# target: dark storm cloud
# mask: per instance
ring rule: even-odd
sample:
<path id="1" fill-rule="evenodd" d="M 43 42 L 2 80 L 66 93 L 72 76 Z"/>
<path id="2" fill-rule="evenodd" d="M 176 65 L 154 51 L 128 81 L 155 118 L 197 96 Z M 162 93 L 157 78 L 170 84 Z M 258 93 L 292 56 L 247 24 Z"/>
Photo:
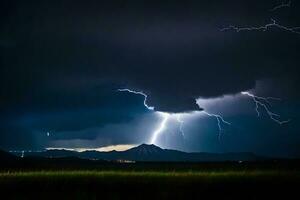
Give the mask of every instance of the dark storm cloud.
<path id="1" fill-rule="evenodd" d="M 93 84 L 93 80 L 108 80 L 120 86 L 126 86 L 149 93 L 149 104 L 154 106 L 158 110 L 173 112 L 178 112 L 198 109 L 193 98 L 200 97 L 214 97 L 226 94 L 234 94 L 254 87 L 256 80 L 263 78 L 271 78 L 275 76 L 292 77 L 296 76 L 299 63 L 298 55 L 300 39 L 299 35 L 286 32 L 275 29 L 267 32 L 220 32 L 220 28 L 232 24 L 240 25 L 269 23 L 270 17 L 280 17 L 280 23 L 286 24 L 290 26 L 299 25 L 300 21 L 296 8 L 300 6 L 296 1 L 290 9 L 271 14 L 268 10 L 274 5 L 274 1 L 230 1 L 205 1 L 165 2 L 156 3 L 152 1 L 89 1 L 84 3 L 80 1 L 9 1 L 2 3 L 1 36 L 1 43 L 14 45 L 1 45 L 1 91 L 2 107 L 14 107 L 21 104 L 30 104 L 34 105 L 38 102 L 50 102 L 44 99 L 52 98 L 52 89 L 64 88 L 63 92 L 67 99 L 72 86 L 64 85 L 64 80 L 71 80 L 75 82 L 79 77 L 88 80 Z M 85 87 L 84 82 L 76 87 Z"/>
<path id="2" fill-rule="evenodd" d="M 105 1 L 53 0 L 27 0 L 2 0 L 0 7 L 0 147 L 8 149 L 23 149 L 44 148 L 48 141 L 61 141 L 65 144 L 72 140 L 77 141 L 81 144 L 105 145 L 124 143 L 137 143 L 147 140 L 149 135 L 159 122 L 151 118 L 137 130 L 133 128 L 147 110 L 143 105 L 143 96 L 117 92 L 116 89 L 126 87 L 148 93 L 147 103 L 160 111 L 173 112 L 181 112 L 199 109 L 194 100 L 199 97 L 208 98 L 238 93 L 255 87 L 256 80 L 269 80 L 254 90 L 262 95 L 274 95 L 287 98 L 295 107 L 295 112 L 288 116 L 297 122 L 297 114 L 298 102 L 295 97 L 299 97 L 299 60 L 300 35 L 273 28 L 264 32 L 221 32 L 220 29 L 229 25 L 243 26 L 248 25 L 259 26 L 270 22 L 270 18 L 274 18 L 281 24 L 289 27 L 300 25 L 299 11 L 300 3 L 294 0 L 291 7 L 272 12 L 268 11 L 278 2 L 273 0 L 261 1 L 257 0 L 167 1 L 132 1 L 110 0 Z M 216 146 L 215 133 L 217 129 L 214 119 L 209 118 L 210 122 L 203 131 L 197 121 L 191 126 L 196 129 L 189 131 L 198 135 L 191 139 L 191 150 L 199 148 L 199 140 L 204 147 Z M 255 145 L 264 131 L 270 131 L 269 136 L 274 132 L 273 146 L 269 151 L 276 148 L 284 128 L 277 130 L 277 123 L 268 130 L 269 124 L 262 124 L 258 130 L 256 125 L 247 122 L 249 141 L 249 150 L 255 150 Z M 228 109 L 233 116 L 239 110 L 238 115 L 249 114 L 248 101 L 242 105 L 238 102 L 231 103 Z M 282 150 L 290 144 L 294 149 L 299 138 L 294 135 L 300 129 L 293 123 L 294 128 L 290 130 L 294 136 L 287 138 Z M 237 143 L 241 144 L 239 150 L 245 150 L 242 136 L 229 143 L 234 152 Z M 210 135 L 208 140 L 200 138 L 199 132 L 208 131 L 205 135 Z M 235 119 L 226 119 L 234 124 L 239 124 L 240 115 Z M 50 139 L 45 135 L 48 130 L 52 133 Z M 253 116 L 244 120 L 249 121 L 257 119 Z M 285 108 L 286 112 L 290 112 L 290 108 Z M 184 127 L 188 133 L 188 124 Z M 264 144 L 259 143 L 259 149 Z"/>
<path id="3" fill-rule="evenodd" d="M 76 90 L 70 91 L 70 85 L 67 90 L 60 91 L 55 90 L 49 95 L 42 96 L 45 94 L 40 92 L 41 97 L 39 101 L 33 99 L 28 106 L 22 105 L 18 105 L 17 110 L 2 112 L 0 116 L 0 147 L 7 149 L 39 149 L 45 147 L 50 140 L 55 140 L 60 139 L 66 141 L 70 139 L 89 140 L 93 140 L 104 135 L 113 137 L 109 140 L 115 141 L 114 129 L 111 129 L 107 132 L 99 132 L 98 129 L 101 129 L 109 124 L 113 124 L 128 123 L 139 116 L 148 112 L 143 103 L 143 97 L 138 95 L 123 94 L 116 91 L 111 87 L 102 87 L 90 88 L 87 86 L 84 87 L 84 91 L 79 92 L 75 86 Z M 133 136 L 125 131 L 123 138 L 129 138 Z M 99 145 L 105 144 L 98 140 Z M 52 136 L 47 138 L 47 132 Z"/>
<path id="4" fill-rule="evenodd" d="M 150 140 L 152 131 L 159 122 L 156 115 L 152 113 L 147 113 L 136 116 L 129 121 L 122 122 L 116 123 L 106 123 L 105 126 L 99 126 L 95 125 L 94 127 L 75 131 L 64 131 L 53 133 L 48 147 L 67 147 L 71 148 L 78 147 L 84 147 L 95 148 L 105 146 L 121 144 L 137 144 L 144 143 Z"/>

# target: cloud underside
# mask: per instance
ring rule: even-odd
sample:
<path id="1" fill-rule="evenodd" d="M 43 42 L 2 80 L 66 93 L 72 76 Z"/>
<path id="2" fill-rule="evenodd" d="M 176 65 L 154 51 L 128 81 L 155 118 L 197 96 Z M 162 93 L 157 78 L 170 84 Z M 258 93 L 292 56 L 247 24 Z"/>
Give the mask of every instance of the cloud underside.
<path id="1" fill-rule="evenodd" d="M 40 110 L 47 106 L 64 107 L 68 106 L 83 107 L 93 105 L 102 105 L 104 97 L 94 94 L 101 91 L 99 85 L 109 83 L 112 90 L 121 87 L 127 87 L 145 92 L 149 95 L 148 104 L 154 106 L 156 110 L 168 112 L 182 112 L 200 109 L 195 102 L 196 98 L 208 98 L 237 93 L 254 88 L 256 81 L 264 78 L 285 77 L 295 80 L 299 64 L 299 36 L 275 28 L 268 31 L 238 32 L 221 32 L 220 28 L 229 24 L 255 24 L 269 21 L 266 8 L 273 5 L 273 1 L 256 1 L 238 2 L 232 1 L 210 1 L 210 3 L 200 3 L 194 0 L 184 4 L 175 1 L 172 5 L 145 3 L 127 3 L 116 1 L 106 4 L 94 2 L 84 4 L 83 8 L 79 2 L 74 1 L 70 10 L 66 10 L 67 6 L 58 6 L 54 3 L 40 3 L 33 6 L 22 3 L 5 5 L 8 11 L 3 13 L 8 20 L 1 20 L 1 25 L 6 31 L 1 34 L 0 50 L 2 55 L 1 72 L 1 108 L 14 108 L 18 106 L 34 107 Z M 249 16 L 242 13 L 250 13 L 249 8 L 254 14 Z M 87 95 L 85 102 L 81 101 L 83 95 Z M 300 18 L 296 15 L 293 20 L 296 21 Z M 62 5 L 67 5 L 67 1 L 63 1 Z"/>

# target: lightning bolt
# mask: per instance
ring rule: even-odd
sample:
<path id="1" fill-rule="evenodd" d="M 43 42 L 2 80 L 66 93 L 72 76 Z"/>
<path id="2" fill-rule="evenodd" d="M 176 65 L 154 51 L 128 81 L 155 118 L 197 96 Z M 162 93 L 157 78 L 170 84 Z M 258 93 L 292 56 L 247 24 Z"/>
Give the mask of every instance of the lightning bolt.
<path id="1" fill-rule="evenodd" d="M 206 111 L 202 111 L 202 113 L 210 117 L 214 117 L 217 121 L 218 129 L 219 129 L 218 136 L 219 142 L 221 139 L 222 134 L 221 134 L 224 129 L 223 129 L 221 124 L 231 125 L 231 123 L 225 120 L 224 119 L 221 115 L 215 114 L 210 113 Z"/>
<path id="2" fill-rule="evenodd" d="M 181 118 L 181 114 L 171 114 L 163 112 L 157 112 L 161 115 L 162 119 L 161 123 L 160 124 L 157 129 L 153 132 L 150 144 L 155 144 L 158 136 L 165 130 L 167 123 L 167 121 L 171 118 L 169 117 L 175 116 L 177 121 L 179 124 L 179 130 L 183 138 L 185 138 L 185 135 L 183 129 L 183 125 L 184 121 Z"/>
<path id="3" fill-rule="evenodd" d="M 267 31 L 269 28 L 274 27 L 293 33 L 298 34 L 300 34 L 300 27 L 288 27 L 280 24 L 276 22 L 277 21 L 271 18 L 271 23 L 266 24 L 262 26 L 257 26 L 243 27 L 239 27 L 231 25 L 228 27 L 222 28 L 221 31 L 235 30 L 236 32 L 245 31 Z M 290 1 L 286 3 L 282 2 L 280 5 L 273 7 L 275 8 L 270 9 L 270 11 L 275 11 L 282 8 L 287 7 L 291 7 L 291 1 Z"/>
<path id="4" fill-rule="evenodd" d="M 212 113 L 206 110 L 210 107 L 209 106 L 207 107 L 206 105 L 209 100 L 201 99 L 200 98 L 196 100 L 197 105 L 202 109 L 203 108 L 205 109 L 197 113 L 201 113 L 207 116 L 215 118 L 217 122 L 218 130 L 218 137 L 219 141 L 221 141 L 222 131 L 223 133 L 224 129 L 223 127 L 227 125 L 231 125 L 231 123 L 227 121 L 219 114 Z"/>
<path id="5" fill-rule="evenodd" d="M 284 2 L 283 2 L 279 5 L 278 5 L 271 9 L 269 10 L 272 12 L 282 8 L 289 7 L 290 7 L 292 2 L 290 1 L 286 3 Z"/>
<path id="6" fill-rule="evenodd" d="M 181 114 L 172 114 L 164 112 L 157 112 L 162 118 L 162 120 L 159 125 L 157 129 L 152 133 L 152 136 L 150 142 L 151 144 L 155 144 L 158 136 L 165 130 L 167 123 L 167 122 L 171 116 L 176 116 L 176 120 L 178 121 L 179 125 L 179 130 L 181 134 L 183 137 L 184 139 L 185 135 L 183 129 L 183 125 L 184 121 L 181 120 Z M 154 107 L 148 105 L 147 102 L 148 95 L 141 91 L 137 91 L 126 88 L 122 89 L 118 89 L 117 91 L 122 92 L 127 92 L 135 94 L 144 96 L 144 106 L 149 110 L 150 110 L 154 111 Z"/>
<path id="7" fill-rule="evenodd" d="M 184 121 L 181 119 L 181 115 L 180 114 L 176 114 L 176 119 L 179 124 L 179 130 L 183 138 L 185 138 L 185 135 L 183 129 L 183 125 Z"/>
<path id="8" fill-rule="evenodd" d="M 281 25 L 276 22 L 276 20 L 272 19 L 271 18 L 271 23 L 265 24 L 267 25 L 260 26 L 254 27 L 256 26 L 248 27 L 239 27 L 231 25 L 228 27 L 226 27 L 219 30 L 224 31 L 235 30 L 236 32 L 247 31 L 267 31 L 268 29 L 272 27 L 276 27 L 283 30 L 293 33 L 298 34 L 300 34 L 300 27 L 288 27 Z"/>
<path id="9" fill-rule="evenodd" d="M 170 114 L 169 113 L 161 112 L 157 112 L 162 118 L 162 120 L 159 125 L 157 129 L 152 133 L 152 137 L 150 141 L 151 145 L 152 144 L 156 143 L 157 138 L 160 133 L 165 129 L 167 122 L 170 116 Z M 141 91 L 130 90 L 132 89 L 123 88 L 125 89 L 118 89 L 119 92 L 127 92 L 135 94 L 144 96 L 144 106 L 149 110 L 150 110 L 154 111 L 154 107 L 147 105 L 147 101 L 148 95 Z"/>
<path id="10" fill-rule="evenodd" d="M 152 137 L 150 143 L 151 144 L 155 144 L 158 136 L 162 133 L 166 126 L 168 120 L 170 116 L 170 114 L 169 113 L 159 112 L 157 112 L 161 115 L 162 119 L 162 120 L 158 128 L 153 132 Z"/>
<path id="11" fill-rule="evenodd" d="M 144 96 L 144 102 L 143 102 L 145 107 L 149 110 L 154 110 L 154 107 L 147 105 L 147 99 L 148 97 L 144 92 L 140 91 L 136 91 L 128 89 L 118 89 L 119 92 L 127 92 L 135 94 Z"/>
<path id="12" fill-rule="evenodd" d="M 268 108 L 271 107 L 271 100 L 280 100 L 279 98 L 271 97 L 263 97 L 257 96 L 249 92 L 245 91 L 246 92 L 241 92 L 242 95 L 250 96 L 255 103 L 256 107 L 255 109 L 257 113 L 258 117 L 260 116 L 259 107 L 262 107 L 266 112 L 269 115 L 270 119 L 281 125 L 282 124 L 287 123 L 291 120 L 280 120 L 280 115 L 273 112 Z M 184 139 L 185 136 L 183 128 L 184 121 L 181 118 L 182 114 L 178 113 L 176 114 L 172 114 L 164 112 L 155 112 L 159 114 L 162 119 L 158 126 L 154 131 L 152 134 L 151 141 L 150 139 L 150 144 L 155 144 L 157 141 L 158 136 L 166 129 L 167 123 L 170 118 L 170 117 L 175 116 L 177 121 L 179 124 L 179 130 Z M 200 112 L 210 117 L 214 117 L 216 119 L 218 128 L 218 136 L 219 142 L 221 139 L 222 133 L 224 125 L 231 125 L 231 123 L 227 121 L 219 114 L 217 114 L 211 113 L 207 111 L 202 111 Z M 147 103 L 147 94 L 144 93 L 139 91 L 136 91 L 128 89 L 118 89 L 118 91 L 123 92 L 127 92 L 135 94 L 144 96 L 144 106 L 148 109 L 153 111 L 155 107 L 148 106 Z M 201 106 L 197 103 L 199 107 Z"/>
<path id="13" fill-rule="evenodd" d="M 165 130 L 167 123 L 172 114 L 164 112 L 157 112 L 162 118 L 162 120 L 157 128 L 152 134 L 151 141 L 150 139 L 150 144 L 155 144 L 159 135 Z M 223 131 L 222 124 L 223 123 L 224 124 L 231 125 L 231 123 L 227 122 L 221 115 L 215 114 L 210 113 L 206 111 L 203 111 L 201 112 L 210 117 L 214 117 L 217 121 L 218 128 L 219 130 L 218 137 L 220 141 L 221 137 L 221 132 Z M 139 91 L 132 90 L 127 88 L 123 88 L 125 89 L 119 89 L 116 91 L 123 92 L 127 92 L 135 94 L 144 96 L 144 106 L 149 110 L 154 110 L 154 107 L 147 105 L 147 101 L 148 95 L 143 92 Z M 176 119 L 179 124 L 179 130 L 180 132 L 184 139 L 185 135 L 183 129 L 183 124 L 184 122 L 181 118 L 181 114 L 174 114 L 176 117 Z"/>
<path id="14" fill-rule="evenodd" d="M 280 100 L 282 99 L 271 97 L 263 97 L 257 96 L 249 92 L 248 92 L 244 91 L 246 92 L 241 92 L 242 95 L 245 95 L 251 97 L 254 102 L 256 107 L 255 108 L 258 117 L 260 116 L 259 107 L 259 106 L 263 108 L 266 112 L 270 118 L 272 120 L 281 125 L 289 122 L 291 120 L 280 120 L 280 115 L 273 112 L 268 108 L 271 106 L 270 100 Z"/>

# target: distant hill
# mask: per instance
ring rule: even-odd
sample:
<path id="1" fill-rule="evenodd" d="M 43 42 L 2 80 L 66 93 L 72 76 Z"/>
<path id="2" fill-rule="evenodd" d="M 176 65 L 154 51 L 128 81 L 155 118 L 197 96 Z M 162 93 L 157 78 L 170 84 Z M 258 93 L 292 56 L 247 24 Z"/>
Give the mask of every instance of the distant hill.
<path id="1" fill-rule="evenodd" d="M 0 150 L 0 162 L 7 161 L 13 161 L 17 160 L 17 157 L 14 155 L 10 153 Z"/>
<path id="2" fill-rule="evenodd" d="M 84 159 L 101 160 L 106 160 L 113 161 L 117 160 L 130 161 L 145 161 L 168 162 L 213 162 L 236 161 L 254 161 L 261 160 L 262 158 L 252 153 L 224 153 L 220 154 L 212 153 L 189 153 L 175 150 L 163 149 L 159 147 L 154 145 L 142 144 L 142 145 L 135 147 L 125 151 L 112 151 L 108 152 L 90 151 L 79 152 L 66 150 L 48 150 L 40 152 L 26 152 L 25 155 L 27 157 L 43 157 L 52 158 L 75 157 Z"/>

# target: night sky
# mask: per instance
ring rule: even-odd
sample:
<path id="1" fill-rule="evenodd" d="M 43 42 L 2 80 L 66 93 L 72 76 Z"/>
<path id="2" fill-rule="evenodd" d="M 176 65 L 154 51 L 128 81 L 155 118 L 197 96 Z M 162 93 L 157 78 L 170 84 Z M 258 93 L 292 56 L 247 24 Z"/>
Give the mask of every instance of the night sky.
<path id="1" fill-rule="evenodd" d="M 300 157 L 300 82 L 299 78 L 300 56 L 300 27 L 300 4 L 297 0 L 285 5 L 289 1 L 269 0 L 247 0 L 173 1 L 77 0 L 2 0 L 0 6 L 0 148 L 7 150 L 42 150 L 46 148 L 94 149 L 114 145 L 137 145 L 143 143 L 150 143 L 154 132 L 161 126 L 165 115 L 169 116 L 164 128 L 157 137 L 155 144 L 162 147 L 187 151 L 220 152 L 252 152 L 262 155 L 282 157 Z M 256 99 L 263 103 L 258 105 L 258 116 L 254 99 L 243 91 L 262 97 L 274 97 L 282 99 Z M 123 91 L 117 89 L 128 89 L 147 95 L 146 104 L 155 110 L 148 109 L 144 104 L 144 95 Z M 281 115 L 272 115 L 277 121 L 271 119 L 272 113 Z M 220 120 L 220 131 L 218 126 Z"/>

